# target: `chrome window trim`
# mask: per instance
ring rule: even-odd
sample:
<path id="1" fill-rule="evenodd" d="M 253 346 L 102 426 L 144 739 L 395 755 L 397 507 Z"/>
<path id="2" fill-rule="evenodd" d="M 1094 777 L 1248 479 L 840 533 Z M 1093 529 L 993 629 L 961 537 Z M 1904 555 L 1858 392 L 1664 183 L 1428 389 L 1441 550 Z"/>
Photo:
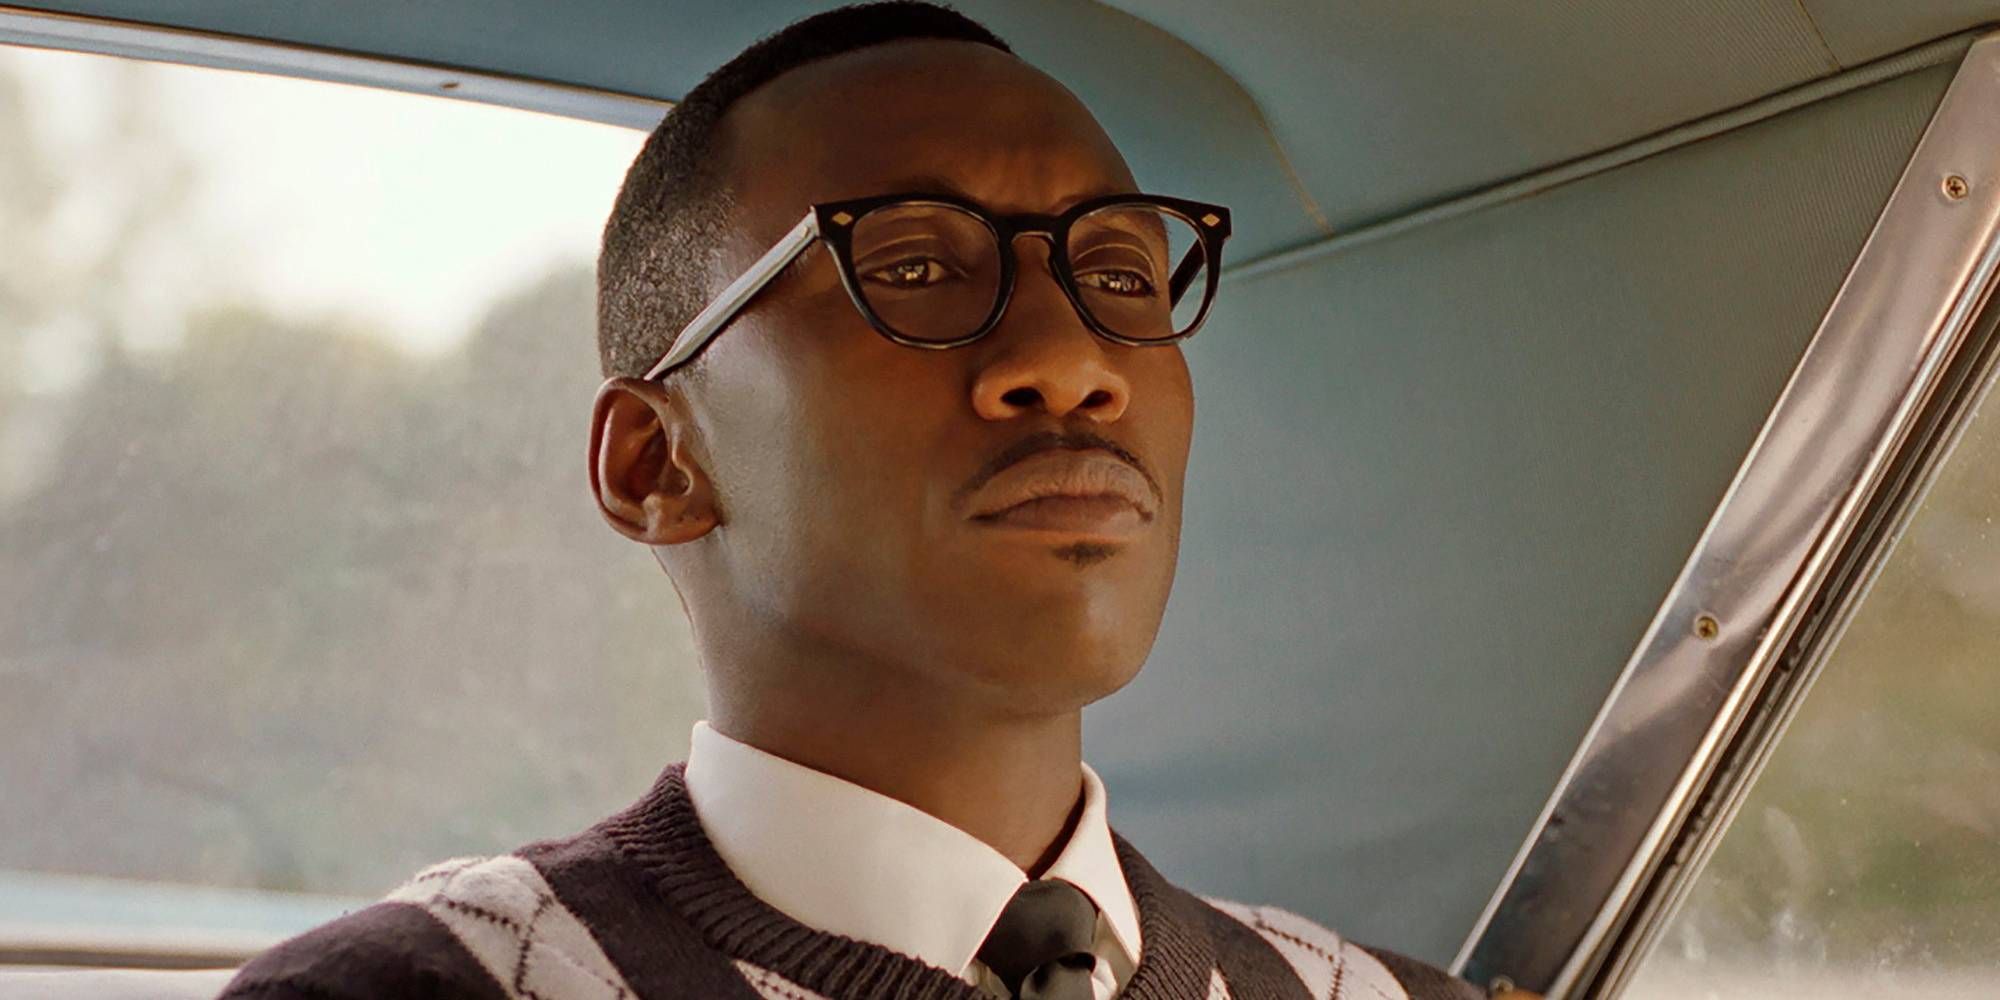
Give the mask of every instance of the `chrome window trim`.
<path id="1" fill-rule="evenodd" d="M 1782 659 L 1707 787 L 1702 790 L 1668 860 L 1638 902 L 1627 925 L 1609 945 L 1591 986 L 1601 996 L 1617 996 L 1640 967 L 1708 862 L 1840 642 L 1985 397 L 1993 393 L 1996 362 L 2000 362 L 1999 314 L 1990 298 L 1915 433 L 1837 564 Z"/>
<path id="2" fill-rule="evenodd" d="M 217 33 L 0 5 L 0 44 L 89 53 L 320 80 L 460 99 L 650 131 L 661 119 L 672 103 L 642 96 L 502 74 Z"/>
<path id="3" fill-rule="evenodd" d="M 1452 967 L 1478 983 L 1502 978 L 1560 1000 L 1589 985 L 1683 827 L 1687 814 L 1855 533 L 1993 288 L 2000 241 L 2000 34 L 1988 34 L 1971 45 L 1872 231 L 1735 478 Z"/>

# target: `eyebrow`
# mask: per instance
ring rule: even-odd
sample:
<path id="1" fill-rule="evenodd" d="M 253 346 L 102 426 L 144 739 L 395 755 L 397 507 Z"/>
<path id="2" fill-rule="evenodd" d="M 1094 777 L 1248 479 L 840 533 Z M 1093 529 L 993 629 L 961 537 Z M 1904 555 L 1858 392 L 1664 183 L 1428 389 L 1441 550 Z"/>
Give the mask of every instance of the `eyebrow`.
<path id="1" fill-rule="evenodd" d="M 936 174 L 927 173 L 901 176 L 893 179 L 880 190 L 884 193 L 897 192 L 939 194 L 952 196 L 984 204 L 984 200 L 970 193 L 957 183 Z M 1135 187 L 1129 188 L 1119 185 L 1112 185 L 1092 187 L 1073 195 L 1048 214 L 1057 214 L 1074 204 L 1100 197 L 1116 194 L 1133 194 L 1142 193 Z"/>

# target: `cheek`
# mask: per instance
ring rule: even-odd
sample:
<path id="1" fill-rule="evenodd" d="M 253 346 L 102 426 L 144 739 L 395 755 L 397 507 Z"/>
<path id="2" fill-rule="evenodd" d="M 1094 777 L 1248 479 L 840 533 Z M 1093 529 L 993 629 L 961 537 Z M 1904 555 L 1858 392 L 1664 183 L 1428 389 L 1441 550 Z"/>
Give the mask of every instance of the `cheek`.
<path id="1" fill-rule="evenodd" d="M 747 535 L 762 536 L 769 558 L 872 562 L 892 555 L 898 535 L 913 532 L 956 395 L 945 360 L 892 344 L 867 327 L 842 295 L 814 297 L 783 315 L 758 316 L 759 321 L 731 333 L 744 335 L 730 355 L 716 359 L 734 374 L 718 400 L 727 428 L 726 456 L 718 455 L 718 482 Z"/>
<path id="2" fill-rule="evenodd" d="M 783 475 L 787 521 L 772 534 L 768 570 L 783 577 L 781 602 L 789 619 L 807 631 L 842 645 L 873 648 L 886 643 L 908 656 L 910 621 L 935 620 L 942 611 L 936 601 L 950 573 L 942 569 L 932 501 L 937 494 L 944 428 L 951 425 L 938 372 L 910 371 L 908 361 L 886 370 L 849 359 L 824 359 L 796 384 Z M 883 340 L 885 348 L 908 352 Z"/>
<path id="3" fill-rule="evenodd" d="M 800 403 L 800 418 L 813 424 L 806 437 L 817 473 L 831 495 L 826 498 L 857 529 L 866 526 L 881 546 L 892 546 L 896 537 L 913 533 L 921 526 L 923 509 L 940 473 L 938 466 L 949 454 L 949 430 L 961 417 L 951 404 L 966 405 L 950 387 L 945 360 L 881 341 L 882 352 L 867 350 L 843 358 L 828 358 Z M 876 355 L 887 352 L 902 353 L 883 361 Z"/>
<path id="4" fill-rule="evenodd" d="M 1154 461 L 1162 487 L 1179 496 L 1191 443 L 1195 406 L 1191 375 L 1184 357 L 1178 349 L 1161 349 L 1165 356 L 1135 377 L 1134 395 L 1138 403 L 1132 416 L 1137 421 L 1143 421 L 1150 451 L 1148 457 Z"/>

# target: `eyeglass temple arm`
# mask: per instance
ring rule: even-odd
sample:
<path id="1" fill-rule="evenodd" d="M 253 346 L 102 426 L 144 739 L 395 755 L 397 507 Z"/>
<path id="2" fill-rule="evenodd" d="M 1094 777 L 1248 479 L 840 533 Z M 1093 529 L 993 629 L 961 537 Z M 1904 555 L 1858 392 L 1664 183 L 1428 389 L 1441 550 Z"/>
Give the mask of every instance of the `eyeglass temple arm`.
<path id="1" fill-rule="evenodd" d="M 1170 305 L 1177 305 L 1186 291 L 1189 284 L 1200 269 L 1206 258 L 1204 247 L 1198 242 L 1192 245 L 1169 279 Z"/>
<path id="2" fill-rule="evenodd" d="M 816 213 L 809 210 L 800 222 L 702 309 L 676 337 L 670 351 L 645 374 L 644 380 L 652 381 L 690 357 L 710 340 L 767 284 L 804 251 L 819 234 Z"/>

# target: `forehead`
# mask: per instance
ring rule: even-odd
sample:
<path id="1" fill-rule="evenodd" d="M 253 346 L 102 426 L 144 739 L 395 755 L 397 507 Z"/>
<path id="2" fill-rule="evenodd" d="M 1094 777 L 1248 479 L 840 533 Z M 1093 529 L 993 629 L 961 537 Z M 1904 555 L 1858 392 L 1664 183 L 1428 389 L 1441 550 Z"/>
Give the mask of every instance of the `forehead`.
<path id="1" fill-rule="evenodd" d="M 729 175 L 740 206 L 792 217 L 814 202 L 946 186 L 1002 212 L 1052 212 L 1086 196 L 1135 189 L 1131 174 L 1118 150 L 1082 103 L 1057 81 L 1015 57 L 985 45 L 960 41 L 914 40 L 873 46 L 812 63 L 784 74 L 739 101 L 725 117 L 718 147 L 729 159 Z"/>

